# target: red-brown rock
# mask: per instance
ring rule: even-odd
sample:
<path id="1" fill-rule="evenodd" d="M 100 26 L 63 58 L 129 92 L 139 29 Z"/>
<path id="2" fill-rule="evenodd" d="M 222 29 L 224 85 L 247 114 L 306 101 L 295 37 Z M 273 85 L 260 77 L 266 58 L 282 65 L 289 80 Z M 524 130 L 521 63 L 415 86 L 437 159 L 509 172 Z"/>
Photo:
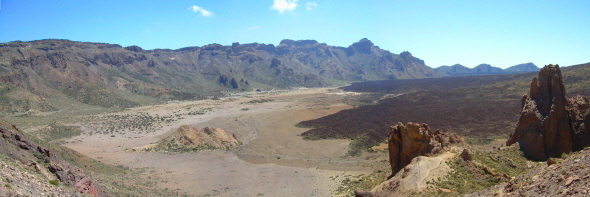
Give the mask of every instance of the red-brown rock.
<path id="1" fill-rule="evenodd" d="M 13 124 L 12 126 L 12 130 L 4 126 L 5 123 L 0 122 L 0 132 L 4 141 L 8 144 L 12 144 L 23 152 L 19 152 L 19 154 L 14 155 L 18 160 L 27 161 L 32 158 L 27 159 L 24 155 L 36 155 L 35 157 L 43 162 L 47 162 L 49 171 L 53 173 L 58 179 L 66 185 L 76 188 L 78 192 L 79 192 L 93 196 L 109 196 L 105 191 L 99 191 L 96 186 L 82 169 L 60 158 L 50 150 L 41 146 L 35 145 L 33 141 L 27 140 Z M 34 161 L 31 165 L 35 168 L 40 168 Z"/>
<path id="2" fill-rule="evenodd" d="M 558 65 L 548 65 L 541 69 L 537 77 L 532 80 L 530 88 L 530 96 L 523 96 L 521 103 L 522 108 L 517 126 L 514 132 L 506 143 L 507 146 L 518 142 L 522 150 L 531 158 L 537 160 L 545 160 L 550 157 L 561 157 L 561 154 L 572 152 L 572 138 L 571 134 L 574 132 L 571 119 L 566 108 L 567 101 L 565 95 L 565 88 L 563 84 L 561 72 Z"/>
<path id="3" fill-rule="evenodd" d="M 453 144 L 459 143 L 463 143 L 463 139 L 459 137 L 454 133 L 450 132 L 431 131 L 427 124 L 410 123 L 406 125 L 399 123 L 391 127 L 389 138 L 389 152 L 390 162 L 392 169 L 392 173 L 394 174 L 401 170 L 402 168 L 410 163 L 412 159 L 418 156 L 427 156 L 437 154 L 443 152 L 448 147 Z"/>
<path id="4" fill-rule="evenodd" d="M 590 104 L 587 98 L 579 95 L 568 99 L 568 103 L 567 108 L 569 115 L 572 121 L 573 130 L 572 135 L 572 148 L 575 152 L 581 150 L 585 147 L 590 145 L 590 129 L 588 126 L 590 119 L 589 113 L 590 111 Z"/>
<path id="5" fill-rule="evenodd" d="M 93 196 L 99 196 L 98 190 L 83 170 L 75 166 L 61 160 L 55 157 L 49 159 L 50 161 L 49 170 L 56 175 L 59 180 L 69 186 L 75 187 L 79 192 L 87 194 Z"/>
<path id="6" fill-rule="evenodd" d="M 472 159 L 471 151 L 469 149 L 465 148 L 460 155 L 461 158 L 465 161 L 471 161 Z"/>

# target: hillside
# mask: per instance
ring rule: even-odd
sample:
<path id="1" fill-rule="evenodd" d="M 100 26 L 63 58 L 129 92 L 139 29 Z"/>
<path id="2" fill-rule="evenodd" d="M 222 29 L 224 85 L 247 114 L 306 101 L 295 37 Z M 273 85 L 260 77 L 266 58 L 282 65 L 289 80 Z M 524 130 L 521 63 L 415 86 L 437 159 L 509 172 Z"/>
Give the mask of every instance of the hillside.
<path id="1" fill-rule="evenodd" d="M 441 66 L 435 69 L 440 75 L 447 76 L 466 76 L 481 75 L 504 74 L 510 74 L 526 72 L 534 72 L 540 70 L 535 64 L 531 63 L 523 63 L 525 64 L 520 64 L 504 69 L 498 67 L 494 67 L 488 64 L 481 64 L 473 68 L 469 68 L 460 64 L 456 64 L 451 66 Z"/>
<path id="2" fill-rule="evenodd" d="M 534 64 L 529 62 L 530 63 L 517 64 L 519 65 L 512 66 L 503 70 L 506 72 L 534 72 L 539 70 L 541 69 Z"/>
<path id="3" fill-rule="evenodd" d="M 231 92 L 261 89 L 328 86 L 352 81 L 435 77 L 439 76 L 433 69 L 425 65 L 423 61 L 406 52 L 395 54 L 380 48 L 367 39 L 363 39 L 346 48 L 332 46 L 312 40 L 282 40 L 278 46 L 271 44 L 243 44 L 235 43 L 230 46 L 212 44 L 200 47 L 188 47 L 175 50 L 164 49 L 144 50 L 137 46 L 124 47 L 114 44 L 79 42 L 64 40 L 40 40 L 28 42 L 12 42 L 0 44 L 0 112 L 15 114 L 40 111 L 56 111 L 78 103 L 95 106 L 124 108 L 168 100 L 196 99 L 220 95 L 224 92 Z"/>

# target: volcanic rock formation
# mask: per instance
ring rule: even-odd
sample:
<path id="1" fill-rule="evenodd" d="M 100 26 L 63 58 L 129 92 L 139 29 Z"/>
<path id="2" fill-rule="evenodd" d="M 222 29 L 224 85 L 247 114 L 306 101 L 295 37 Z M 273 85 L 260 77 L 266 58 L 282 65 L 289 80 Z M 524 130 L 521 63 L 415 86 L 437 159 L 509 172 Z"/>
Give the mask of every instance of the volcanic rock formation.
<path id="1" fill-rule="evenodd" d="M 20 161 L 28 166 L 33 166 L 36 171 L 41 172 L 41 174 L 47 170 L 54 174 L 58 179 L 66 185 L 75 188 L 79 192 L 93 196 L 109 196 L 103 191 L 99 191 L 93 182 L 83 170 L 61 159 L 50 150 L 41 146 L 36 145 L 33 141 L 26 139 L 15 126 L 0 122 L 0 133 L 3 139 L 0 145 L 0 153 L 5 153 L 9 156 Z M 42 168 L 40 164 L 41 163 L 47 164 L 47 169 Z M 10 193 L 9 196 L 13 196 Z"/>
<path id="2" fill-rule="evenodd" d="M 390 179 L 378 185 L 370 191 L 354 191 L 356 197 L 393 196 L 401 195 L 405 191 L 422 189 L 427 187 L 427 181 L 436 178 L 450 169 L 445 162 L 445 158 L 449 158 L 453 155 L 449 153 L 444 153 L 452 144 L 467 146 L 462 139 L 457 134 L 450 132 L 431 131 L 427 124 L 419 124 L 410 122 L 405 125 L 399 123 L 391 127 L 389 139 L 389 153 L 392 172 Z"/>
<path id="3" fill-rule="evenodd" d="M 428 156 L 437 154 L 443 152 L 448 147 L 453 144 L 464 143 L 462 138 L 454 133 L 450 132 L 431 131 L 427 124 L 410 123 L 406 125 L 399 123 L 391 127 L 389 138 L 389 152 L 390 162 L 393 174 L 397 173 L 401 169 L 412 161 L 412 159 L 418 156 Z"/>
<path id="4" fill-rule="evenodd" d="M 587 98 L 579 95 L 573 97 L 568 99 L 567 109 L 572 120 L 573 131 L 572 136 L 572 150 L 577 151 L 581 150 L 585 147 L 590 145 L 590 104 Z"/>
<path id="5" fill-rule="evenodd" d="M 567 100 L 565 96 L 565 88 L 563 84 L 561 71 L 558 65 L 548 65 L 541 69 L 537 77 L 532 80 L 530 88 L 530 96 L 524 95 L 521 101 L 521 110 L 519 120 L 515 130 L 506 143 L 506 145 L 511 145 L 517 142 L 526 155 L 535 160 L 546 160 L 550 157 L 560 157 L 564 153 L 568 153 L 574 150 L 579 150 L 588 145 L 590 140 L 587 128 L 584 123 L 588 118 L 588 102 L 586 98 L 577 96 Z"/>
<path id="6" fill-rule="evenodd" d="M 192 150 L 215 149 L 221 149 L 226 150 L 230 148 L 237 147 L 239 143 L 235 136 L 229 134 L 223 130 L 218 128 L 212 127 L 206 127 L 200 130 L 190 126 L 183 125 L 175 132 L 170 136 L 158 142 L 158 145 L 156 146 L 156 150 Z"/>

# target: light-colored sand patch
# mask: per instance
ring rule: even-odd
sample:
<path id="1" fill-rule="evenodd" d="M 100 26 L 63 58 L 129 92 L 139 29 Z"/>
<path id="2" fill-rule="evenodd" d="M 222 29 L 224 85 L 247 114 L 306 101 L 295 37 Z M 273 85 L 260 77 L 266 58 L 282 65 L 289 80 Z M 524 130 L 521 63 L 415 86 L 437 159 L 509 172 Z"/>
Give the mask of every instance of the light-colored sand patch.
<path id="1" fill-rule="evenodd" d="M 252 164 L 239 159 L 234 153 L 223 151 L 202 151 L 202 152 L 178 154 L 163 154 L 143 152 L 110 155 L 111 159 L 122 161 L 122 165 L 134 167 L 147 167 L 158 170 L 159 176 L 164 182 L 160 187 L 181 190 L 197 196 L 205 195 L 234 196 L 256 196 L 260 194 L 267 196 L 333 196 L 331 188 L 335 188 L 337 183 L 329 178 L 343 172 L 284 166 L 272 164 Z"/>
<path id="2" fill-rule="evenodd" d="M 337 92 L 333 93 L 326 93 L 328 94 L 343 95 L 354 95 L 352 96 L 357 95 L 361 95 L 364 93 L 354 92 Z"/>
<path id="3" fill-rule="evenodd" d="M 381 144 L 371 147 L 372 150 L 377 151 L 387 150 L 389 148 L 387 143 L 379 143 Z"/>
<path id="4" fill-rule="evenodd" d="M 329 178 L 343 173 L 350 174 L 370 174 L 366 159 L 357 157 L 341 158 L 348 150 L 349 140 L 319 140 L 315 141 L 303 140 L 300 134 L 308 129 L 294 127 L 298 122 L 328 115 L 351 107 L 343 103 L 344 95 L 330 94 L 327 88 L 322 89 L 303 89 L 275 94 L 266 93 L 235 96 L 218 100 L 213 100 L 186 102 L 172 102 L 168 104 L 135 108 L 116 113 L 120 115 L 138 113 L 163 116 L 173 114 L 179 118 L 150 133 L 118 133 L 113 137 L 109 134 L 82 135 L 69 140 L 66 146 L 93 158 L 112 164 L 134 167 L 148 167 L 160 176 L 162 180 L 158 187 L 176 189 L 195 195 L 244 196 L 331 196 L 340 180 Z M 162 153 L 125 151 L 135 148 L 145 147 L 169 135 L 181 125 L 189 125 L 199 128 L 211 126 L 220 128 L 235 136 L 244 145 L 230 151 L 207 151 L 183 153 Z M 209 109 L 204 115 L 186 115 L 196 109 Z M 89 130 L 93 128 L 82 128 Z"/>

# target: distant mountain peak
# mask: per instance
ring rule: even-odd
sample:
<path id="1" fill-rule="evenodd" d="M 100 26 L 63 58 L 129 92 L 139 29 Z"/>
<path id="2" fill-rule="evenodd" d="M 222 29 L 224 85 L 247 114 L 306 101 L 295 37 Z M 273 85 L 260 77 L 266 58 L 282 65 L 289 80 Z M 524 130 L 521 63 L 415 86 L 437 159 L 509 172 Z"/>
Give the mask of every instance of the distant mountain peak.
<path id="1" fill-rule="evenodd" d="M 359 41 L 352 44 L 352 46 L 375 46 L 373 42 L 366 38 L 364 38 L 360 40 Z"/>
<path id="2" fill-rule="evenodd" d="M 529 62 L 529 63 L 525 63 L 516 65 L 505 69 L 506 71 L 517 72 L 529 72 L 538 71 L 541 69 L 534 64 L 535 63 Z"/>
<path id="3" fill-rule="evenodd" d="M 402 51 L 404 52 L 400 53 L 400 56 L 403 57 L 413 57 L 413 55 L 408 51 Z"/>
<path id="4" fill-rule="evenodd" d="M 366 38 L 363 38 L 357 42 L 367 42 L 371 44 L 372 46 L 373 44 L 370 40 Z"/>
<path id="5" fill-rule="evenodd" d="M 359 41 L 352 44 L 349 48 L 353 48 L 357 51 L 361 53 L 368 54 L 372 53 L 371 52 L 371 48 L 375 46 L 371 41 L 366 38 L 364 38 Z"/>
<path id="6" fill-rule="evenodd" d="M 497 74 L 507 74 L 523 72 L 532 72 L 540 70 L 537 66 L 532 63 L 526 63 L 517 65 L 504 69 L 497 67 L 492 66 L 486 63 L 483 63 L 473 68 L 469 68 L 464 66 L 460 64 L 455 64 L 452 66 L 441 66 L 435 69 L 435 70 L 441 74 L 449 76 L 463 76 L 476 75 Z"/>
<path id="7" fill-rule="evenodd" d="M 133 46 L 124 47 L 124 49 L 135 52 L 141 52 L 144 50 L 140 47 L 135 45 L 131 45 Z"/>

